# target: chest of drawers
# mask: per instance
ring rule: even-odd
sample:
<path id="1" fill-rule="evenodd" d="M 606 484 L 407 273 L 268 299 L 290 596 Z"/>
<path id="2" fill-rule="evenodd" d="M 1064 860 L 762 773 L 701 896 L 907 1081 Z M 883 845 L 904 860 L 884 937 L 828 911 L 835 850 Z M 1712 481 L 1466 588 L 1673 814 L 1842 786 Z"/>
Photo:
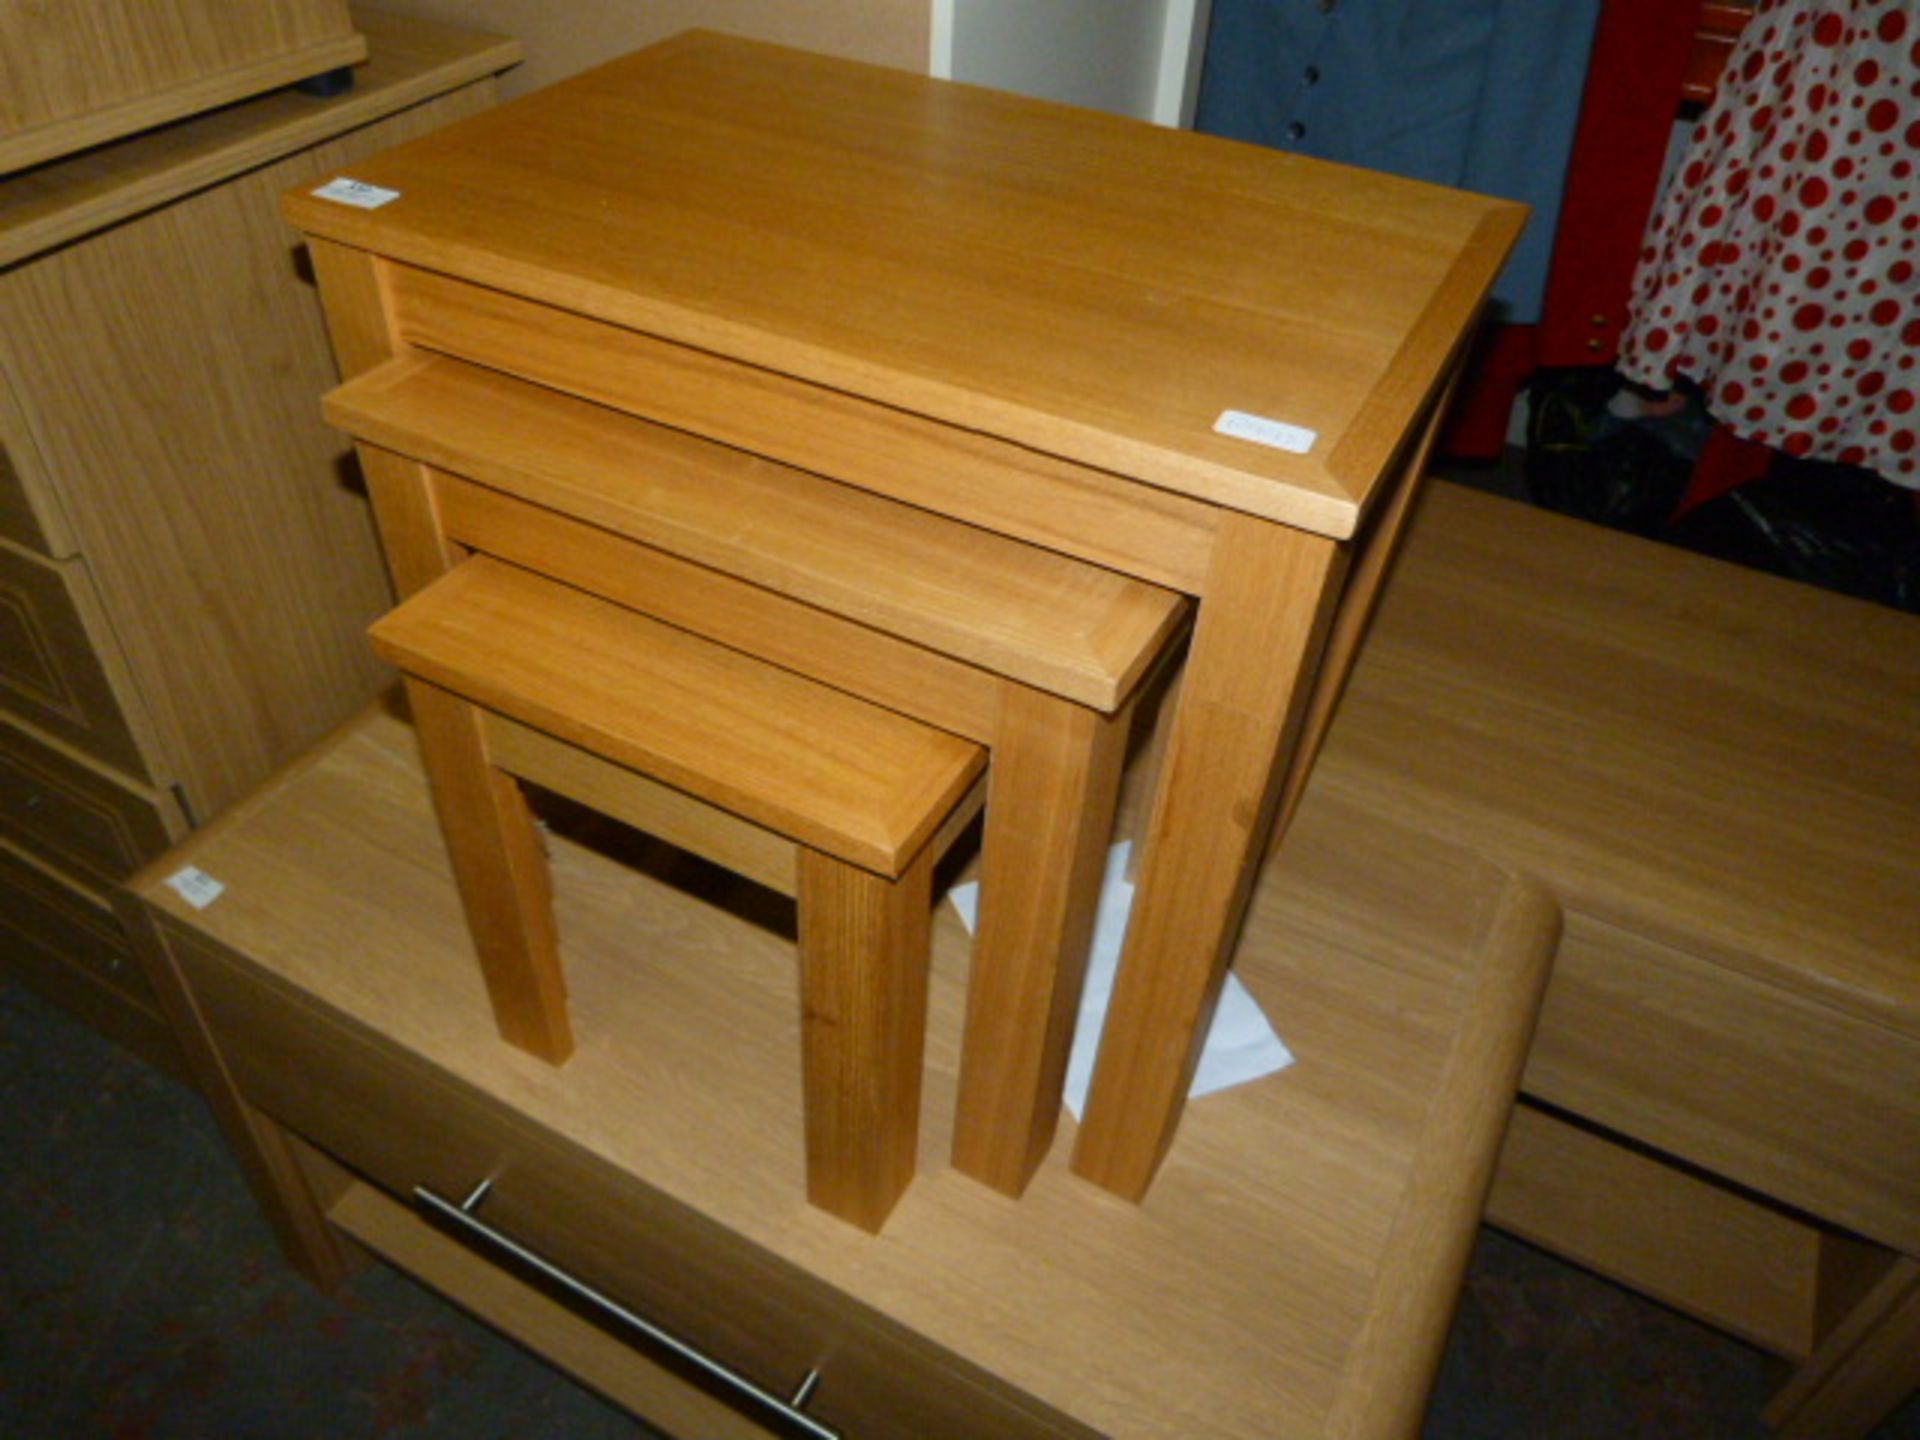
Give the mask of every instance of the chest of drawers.
<path id="1" fill-rule="evenodd" d="M 280 92 L 0 179 L 0 900 L 8 966 L 156 1059 L 174 1054 L 102 897 L 105 889 L 194 825 L 227 805 L 371 695 L 385 680 L 359 636 L 389 594 L 363 499 L 345 481 L 342 444 L 313 416 L 312 397 L 331 374 L 320 310 L 273 204 L 284 187 L 474 112 L 491 102 L 493 73 L 513 63 L 517 47 L 499 39 L 367 16 L 373 55 L 351 92 L 330 101 Z"/>
<path id="2" fill-rule="evenodd" d="M 173 0 L 162 6 L 135 0 L 93 0 L 86 4 L 9 6 L 0 16 L 0 175 L 364 60 L 367 44 L 355 30 L 345 0 Z"/>

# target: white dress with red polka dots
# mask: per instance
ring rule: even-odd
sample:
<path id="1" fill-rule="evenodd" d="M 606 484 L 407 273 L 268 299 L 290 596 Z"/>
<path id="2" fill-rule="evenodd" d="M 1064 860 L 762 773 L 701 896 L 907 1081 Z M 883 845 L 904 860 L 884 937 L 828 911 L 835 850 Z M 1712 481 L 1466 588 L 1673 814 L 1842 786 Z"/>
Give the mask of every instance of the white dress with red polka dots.
<path id="1" fill-rule="evenodd" d="M 1711 413 L 1738 435 L 1799 455 L 1869 467 L 1896 483 L 1920 489 L 1920 205 L 1914 172 L 1920 145 L 1920 0 L 1758 0 L 1678 173 L 1648 224 L 1618 366 L 1630 380 L 1661 389 L 1682 375 L 1703 386 Z"/>

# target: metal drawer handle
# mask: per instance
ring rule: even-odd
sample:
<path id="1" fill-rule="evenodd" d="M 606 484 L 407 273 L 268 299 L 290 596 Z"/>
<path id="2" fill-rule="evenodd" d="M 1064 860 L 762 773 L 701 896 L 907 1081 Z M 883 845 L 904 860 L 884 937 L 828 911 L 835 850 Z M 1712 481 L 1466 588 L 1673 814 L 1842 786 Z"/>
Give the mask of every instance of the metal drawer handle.
<path id="1" fill-rule="evenodd" d="M 482 1180 L 464 1201 L 455 1203 L 420 1185 L 413 1191 L 419 1206 L 461 1231 L 509 1255 L 566 1292 L 667 1351 L 784 1422 L 816 1440 L 842 1440 L 841 1433 L 802 1412 L 820 1380 L 818 1368 L 809 1371 L 789 1401 L 765 1389 L 644 1318 L 483 1221 L 473 1213 L 491 1190 L 492 1180 Z"/>

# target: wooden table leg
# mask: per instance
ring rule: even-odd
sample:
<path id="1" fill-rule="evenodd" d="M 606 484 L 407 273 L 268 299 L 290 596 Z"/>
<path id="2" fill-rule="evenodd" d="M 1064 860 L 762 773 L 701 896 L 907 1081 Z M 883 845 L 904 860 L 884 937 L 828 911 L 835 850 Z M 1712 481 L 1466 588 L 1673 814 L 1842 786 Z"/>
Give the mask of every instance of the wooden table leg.
<path id="1" fill-rule="evenodd" d="M 980 891 L 981 909 L 970 974 L 952 1157 L 960 1171 L 1010 1196 L 1020 1196 L 1054 1139 L 1133 708 L 1108 716 L 1051 695 L 1009 683 L 1002 686 L 1001 716 L 992 751 Z"/>
<path id="2" fill-rule="evenodd" d="M 874 874 L 803 846 L 797 864 L 807 1196 L 811 1203 L 869 1231 L 877 1233 L 915 1173 L 927 1002 L 934 847 L 928 845 L 896 880 Z"/>
<path id="3" fill-rule="evenodd" d="M 572 1053 L 573 1043 L 559 958 L 546 859 L 518 783 L 491 765 L 479 717 L 472 707 L 435 687 L 408 680 L 409 701 L 448 851 L 500 1033 L 507 1041 L 557 1065 Z M 464 557 L 440 524 L 433 472 L 416 461 L 366 443 L 356 448 L 395 590 L 405 599 L 441 577 Z M 405 349 L 394 326 L 381 261 L 317 239 L 308 242 L 341 369 L 349 376 L 390 358 Z"/>
<path id="4" fill-rule="evenodd" d="M 1866 1435 L 1920 1386 L 1920 1260 L 1904 1256 L 1895 1259 L 1876 1285 L 1843 1318 L 1769 1406 L 1764 1417 L 1784 1440 L 1855 1440 Z"/>
<path id="5" fill-rule="evenodd" d="M 465 555 L 463 548 L 449 540 L 439 520 L 432 473 L 419 463 L 371 445 L 359 444 L 356 448 L 394 588 L 401 599 L 409 598 L 453 568 Z"/>
<path id="6" fill-rule="evenodd" d="M 320 1290 L 331 1292 L 358 1267 L 357 1253 L 331 1226 L 298 1161 L 292 1136 L 242 1096 L 181 972 L 174 946 L 204 947 L 207 943 L 181 928 L 159 921 L 134 891 L 159 874 L 158 866 L 114 894 L 115 909 L 132 939 L 137 956 L 187 1061 L 197 1086 L 221 1128 L 289 1263 Z M 164 859 L 157 865 L 170 867 L 176 862 Z"/>
<path id="7" fill-rule="evenodd" d="M 1424 480 L 1428 461 L 1461 374 L 1457 362 L 1453 374 L 1430 406 L 1423 427 L 1375 503 L 1361 532 L 1349 546 L 1351 557 L 1298 743 L 1292 747 L 1276 820 L 1269 839 L 1269 854 L 1277 849 L 1304 795 L 1314 762 L 1326 738 L 1357 654 L 1366 634 Z"/>
<path id="8" fill-rule="evenodd" d="M 500 1034 L 506 1041 L 556 1065 L 572 1053 L 573 1045 L 554 922 L 549 869 L 519 782 L 491 765 L 479 712 L 473 706 L 438 687 L 407 677 L 408 698 L 441 829 Z"/>
<path id="9" fill-rule="evenodd" d="M 1343 555 L 1337 542 L 1237 513 L 1222 520 L 1147 830 L 1126 945 L 1072 1162 L 1075 1172 L 1126 1198 L 1142 1198 L 1171 1142 L 1260 862 L 1291 745 L 1297 734 L 1338 594 Z"/>

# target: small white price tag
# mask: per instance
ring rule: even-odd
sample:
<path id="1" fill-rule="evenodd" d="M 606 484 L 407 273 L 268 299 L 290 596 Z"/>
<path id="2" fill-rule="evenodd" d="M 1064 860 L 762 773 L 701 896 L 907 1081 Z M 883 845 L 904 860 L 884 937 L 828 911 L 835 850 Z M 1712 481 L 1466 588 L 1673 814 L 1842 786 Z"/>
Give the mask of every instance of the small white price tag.
<path id="1" fill-rule="evenodd" d="M 398 198 L 401 192 L 340 176 L 310 192 L 316 197 L 364 209 L 376 209 Z"/>
<path id="2" fill-rule="evenodd" d="M 218 899 L 225 889 L 223 884 L 195 866 L 187 866 L 167 877 L 164 883 L 171 888 L 196 910 L 204 909 Z"/>
<path id="3" fill-rule="evenodd" d="M 1317 440 L 1317 432 L 1311 429 L 1270 418 L 1235 410 L 1225 410 L 1212 427 L 1218 433 L 1295 454 L 1307 454 Z"/>

